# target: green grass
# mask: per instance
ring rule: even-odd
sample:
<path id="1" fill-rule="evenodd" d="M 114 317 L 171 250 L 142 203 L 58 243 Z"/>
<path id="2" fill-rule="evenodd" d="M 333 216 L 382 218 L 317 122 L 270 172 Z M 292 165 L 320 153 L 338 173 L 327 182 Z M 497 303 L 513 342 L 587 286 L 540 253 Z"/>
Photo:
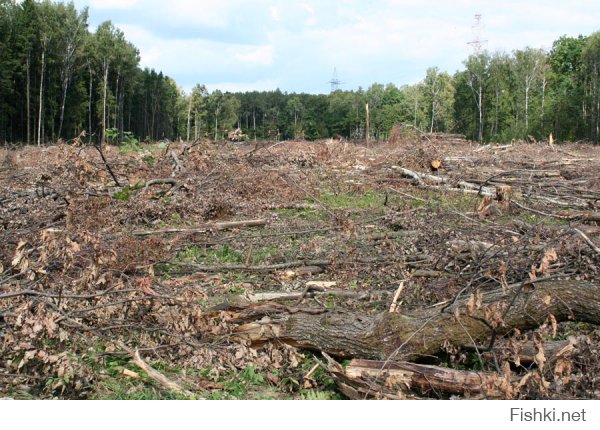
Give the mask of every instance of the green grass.
<path id="1" fill-rule="evenodd" d="M 134 380 L 124 376 L 120 378 L 114 378 L 102 381 L 98 385 L 96 395 L 92 399 L 101 400 L 190 400 L 190 398 L 171 392 L 165 391 L 153 386 L 149 382 Z"/>
<path id="2" fill-rule="evenodd" d="M 218 387 L 210 391 L 198 391 L 195 397 L 188 397 L 166 390 L 160 386 L 143 371 L 133 364 L 128 356 L 121 355 L 117 356 L 103 354 L 105 347 L 99 343 L 95 348 L 87 351 L 82 357 L 86 364 L 97 376 L 90 398 L 98 400 L 189 400 L 200 398 L 216 400 L 237 399 L 251 399 L 260 400 L 283 399 L 324 400 L 344 399 L 342 395 L 337 391 L 335 383 L 331 376 L 323 367 L 319 367 L 312 373 L 311 378 L 315 384 L 311 389 L 302 388 L 303 377 L 317 364 L 317 358 L 309 353 L 296 369 L 269 369 L 268 379 L 265 371 L 261 371 L 250 365 L 244 369 L 219 372 L 212 368 L 198 369 L 188 369 L 165 362 L 152 362 L 153 367 L 175 381 L 178 375 L 197 380 L 212 381 Z M 124 368 L 136 372 L 141 376 L 138 378 L 133 378 L 123 375 Z"/>
<path id="3" fill-rule="evenodd" d="M 332 193 L 328 192 L 322 194 L 320 200 L 329 207 L 334 208 L 348 208 L 365 209 L 382 206 L 385 200 L 385 196 L 379 193 L 373 192 L 367 192 L 363 194 L 337 193 Z"/>
<path id="4" fill-rule="evenodd" d="M 192 262 L 200 264 L 244 264 L 247 262 L 250 264 L 259 264 L 264 262 L 279 254 L 279 249 L 272 247 L 263 247 L 250 250 L 241 251 L 232 248 L 226 244 L 219 247 L 211 248 L 206 248 L 194 245 L 188 247 L 177 255 L 177 260 L 181 262 Z"/>
<path id="5" fill-rule="evenodd" d="M 515 220 L 519 220 L 529 224 L 535 225 L 539 224 L 560 226 L 569 225 L 570 221 L 568 220 L 550 217 L 546 217 L 528 212 L 524 211 L 516 215 L 510 215 L 500 218 L 500 221 L 505 221 L 506 223 L 510 223 Z"/>
<path id="6" fill-rule="evenodd" d="M 243 256 L 241 252 L 235 250 L 229 247 L 226 243 L 224 246 L 213 248 L 206 248 L 194 245 L 188 247 L 183 251 L 178 254 L 177 259 L 184 262 L 207 263 L 216 264 L 241 264 L 243 260 Z"/>
<path id="7" fill-rule="evenodd" d="M 85 355 L 85 362 L 95 373 L 100 375 L 91 398 L 98 400 L 185 400 L 190 398 L 164 389 L 156 386 L 154 381 L 148 377 L 146 373 L 131 362 L 129 357 L 125 356 L 99 355 L 105 348 L 101 344 Z M 153 367 L 163 372 L 178 373 L 181 369 L 172 368 L 160 363 L 154 363 Z M 140 378 L 136 379 L 123 375 L 124 368 L 139 373 Z"/>
<path id="8" fill-rule="evenodd" d="M 143 188 L 144 184 L 141 182 L 139 182 L 131 186 L 129 186 L 123 187 L 123 189 L 114 193 L 112 196 L 114 199 L 125 202 L 129 201 L 134 192 Z"/>

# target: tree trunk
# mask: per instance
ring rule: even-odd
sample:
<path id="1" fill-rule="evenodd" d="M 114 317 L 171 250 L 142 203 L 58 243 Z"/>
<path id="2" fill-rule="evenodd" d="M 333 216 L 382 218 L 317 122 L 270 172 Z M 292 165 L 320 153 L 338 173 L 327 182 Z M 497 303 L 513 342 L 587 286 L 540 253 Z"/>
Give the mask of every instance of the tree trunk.
<path id="1" fill-rule="evenodd" d="M 464 345 L 483 344 L 489 342 L 491 338 L 507 334 L 516 329 L 524 330 L 538 327 L 552 314 L 558 322 L 574 319 L 600 325 L 600 285 L 574 281 L 560 281 L 554 280 L 533 284 L 519 284 L 504 292 L 500 289 L 482 294 L 481 306 L 477 307 L 474 297 L 460 301 L 444 310 L 433 308 L 416 311 L 410 315 L 394 313 L 383 313 L 373 316 L 324 310 L 312 310 L 306 311 L 272 303 L 265 303 L 252 306 L 240 313 L 237 318 L 241 324 L 235 330 L 235 337 L 257 343 L 273 340 L 282 341 L 297 347 L 321 351 L 340 357 L 373 359 L 378 360 L 410 360 L 439 353 L 445 344 Z"/>
<path id="2" fill-rule="evenodd" d="M 528 120 L 528 112 L 529 92 L 529 86 L 530 85 L 526 84 L 525 91 L 525 133 L 526 135 L 529 133 Z"/>
<path id="3" fill-rule="evenodd" d="M 505 376 L 490 372 L 481 372 L 458 370 L 435 366 L 403 362 L 386 363 L 382 361 L 360 360 L 352 360 L 349 365 L 344 368 L 328 357 L 328 369 L 341 392 L 349 398 L 359 400 L 370 398 L 403 399 L 414 398 L 414 394 L 438 398 L 447 398 L 451 395 L 463 395 L 469 398 L 504 399 L 512 397 L 512 388 L 510 382 Z"/>
<path id="4" fill-rule="evenodd" d="M 118 142 L 120 142 L 122 138 L 118 120 L 119 118 L 119 99 L 120 95 L 119 94 L 120 72 L 118 69 L 117 74 L 116 80 L 115 97 L 115 115 L 114 126 L 117 130 Z"/>
<path id="5" fill-rule="evenodd" d="M 366 112 L 366 121 L 365 140 L 367 145 L 369 145 L 370 131 L 370 116 L 369 103 L 367 103 L 365 108 Z"/>
<path id="6" fill-rule="evenodd" d="M 482 143 L 483 141 L 483 118 L 482 97 L 482 86 L 480 82 L 479 88 L 478 99 L 479 119 L 479 142 Z"/>
<path id="7" fill-rule="evenodd" d="M 496 97 L 495 112 L 495 117 L 493 127 L 492 136 L 496 136 L 498 132 L 499 111 L 499 99 L 500 91 L 499 86 L 497 83 L 495 93 Z"/>
<path id="8" fill-rule="evenodd" d="M 542 89 L 541 110 L 541 130 L 542 136 L 546 136 L 545 129 L 545 98 L 547 82 L 545 75 L 542 79 Z"/>
<path id="9" fill-rule="evenodd" d="M 58 131 L 57 135 L 60 140 L 61 137 L 64 118 L 64 115 L 66 100 L 68 88 L 69 80 L 68 72 L 65 72 L 65 76 L 63 76 L 62 87 L 62 93 L 60 113 Z"/>
<path id="10" fill-rule="evenodd" d="M 188 143 L 190 140 L 190 134 L 191 128 L 190 130 L 191 122 L 191 116 L 192 100 L 192 96 L 190 96 L 189 106 L 188 106 L 187 125 L 187 139 Z"/>
<path id="11" fill-rule="evenodd" d="M 42 135 L 43 103 L 44 76 L 45 74 L 45 44 L 42 49 L 41 64 L 41 76 L 40 83 L 39 100 L 38 123 L 38 129 L 37 142 L 38 146 L 41 146 Z"/>
<path id="12" fill-rule="evenodd" d="M 101 144 L 104 144 L 106 140 L 106 132 L 107 126 L 106 122 L 107 112 L 107 91 L 108 83 L 109 65 L 109 61 L 106 59 L 104 59 L 103 81 L 104 85 L 103 90 L 103 106 L 102 127 L 102 131 Z"/>
<path id="13" fill-rule="evenodd" d="M 89 138 L 91 142 L 92 134 L 92 108 L 93 86 L 93 78 L 91 65 L 92 64 L 88 63 L 89 77 L 89 95 L 88 116 L 88 126 Z"/>
<path id="14" fill-rule="evenodd" d="M 31 55 L 28 51 L 26 59 L 26 107 L 27 125 L 26 130 L 27 128 L 27 145 L 31 144 L 31 117 L 30 106 L 31 102 L 30 91 L 30 81 Z"/>
<path id="15" fill-rule="evenodd" d="M 218 139 L 218 108 L 215 112 L 215 135 L 214 140 L 217 141 Z"/>

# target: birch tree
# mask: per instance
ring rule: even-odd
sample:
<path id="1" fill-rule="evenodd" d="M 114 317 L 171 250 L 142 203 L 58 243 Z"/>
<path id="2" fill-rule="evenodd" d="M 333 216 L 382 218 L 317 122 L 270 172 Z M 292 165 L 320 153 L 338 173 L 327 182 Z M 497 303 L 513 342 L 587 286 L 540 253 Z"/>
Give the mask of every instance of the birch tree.
<path id="1" fill-rule="evenodd" d="M 484 51 L 470 56 L 464 63 L 467 71 L 467 83 L 472 92 L 475 102 L 478 114 L 478 141 L 483 143 L 484 111 L 484 97 L 485 86 L 487 82 L 488 74 L 489 57 L 488 53 Z"/>

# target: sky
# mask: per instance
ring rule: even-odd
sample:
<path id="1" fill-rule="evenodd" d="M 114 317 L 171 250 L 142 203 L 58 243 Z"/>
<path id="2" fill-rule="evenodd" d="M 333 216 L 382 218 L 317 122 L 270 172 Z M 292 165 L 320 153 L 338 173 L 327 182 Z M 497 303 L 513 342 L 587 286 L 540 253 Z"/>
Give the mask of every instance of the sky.
<path id="1" fill-rule="evenodd" d="M 435 66 L 452 74 L 462 68 L 462 62 L 474 51 L 469 42 L 475 40 L 478 34 L 484 48 L 492 52 L 499 50 L 508 52 L 528 46 L 549 49 L 554 41 L 562 35 L 575 36 L 600 31 L 600 0 L 518 0 L 498 1 L 466 0 L 437 1 L 433 0 L 197 0 L 74 0 L 78 8 L 89 6 L 91 31 L 104 20 L 111 20 L 140 51 L 142 67 L 154 68 L 172 77 L 188 93 L 195 84 L 205 84 L 209 90 L 243 91 L 280 89 L 287 92 L 328 93 L 335 68 L 341 89 L 354 90 L 360 87 L 367 88 L 373 83 L 414 84 L 423 78 L 428 67 Z M 481 14 L 480 30 L 474 30 L 475 14 Z"/>

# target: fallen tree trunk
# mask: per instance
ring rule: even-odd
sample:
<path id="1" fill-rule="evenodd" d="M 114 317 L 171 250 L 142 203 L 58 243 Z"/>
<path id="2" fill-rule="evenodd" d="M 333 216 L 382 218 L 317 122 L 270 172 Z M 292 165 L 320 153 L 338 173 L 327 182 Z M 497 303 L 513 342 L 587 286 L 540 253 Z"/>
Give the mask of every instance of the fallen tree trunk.
<path id="1" fill-rule="evenodd" d="M 444 309 L 434 308 L 420 310 L 408 315 L 393 313 L 382 313 L 374 316 L 335 311 L 327 311 L 316 315 L 297 309 L 291 314 L 287 307 L 271 303 L 265 303 L 252 306 L 241 312 L 236 319 L 240 325 L 235 328 L 235 337 L 256 343 L 277 340 L 302 348 L 322 351 L 338 357 L 363 358 L 381 360 L 412 360 L 421 356 L 434 355 L 442 350 L 444 344 L 469 345 L 487 343 L 493 337 L 504 335 L 515 329 L 523 330 L 538 327 L 551 315 L 559 322 L 573 319 L 600 325 L 600 285 L 576 281 L 549 280 L 542 282 L 517 284 L 506 290 L 499 289 L 479 295 L 475 294 Z"/>
<path id="2" fill-rule="evenodd" d="M 392 399 L 414 398 L 415 395 L 431 398 L 447 398 L 453 395 L 458 395 L 464 398 L 509 399 L 517 397 L 522 376 L 512 373 L 506 369 L 506 374 L 491 372 L 460 370 L 443 367 L 405 362 L 378 361 L 357 359 L 352 361 L 345 367 L 341 366 L 325 353 L 324 355 L 328 362 L 327 368 L 341 392 L 351 399 L 381 398 Z M 585 337 L 559 341 L 544 342 L 543 348 L 546 359 L 545 368 L 552 368 L 559 358 L 570 353 L 576 348 L 578 343 L 584 341 Z M 534 364 L 539 349 L 530 341 L 523 345 L 517 357 L 517 363 Z M 487 358 L 493 361 L 492 352 L 485 352 L 484 356 L 491 355 Z"/>
<path id="3" fill-rule="evenodd" d="M 397 171 L 406 177 L 412 178 L 414 184 L 424 188 L 433 189 L 442 189 L 448 191 L 467 193 L 477 194 L 482 196 L 486 195 L 495 197 L 497 193 L 495 188 L 480 186 L 476 184 L 461 180 L 457 180 L 455 184 L 448 178 L 421 173 L 397 166 L 392 166 L 392 169 Z M 457 185 L 455 187 L 451 185 Z"/>
<path id="4" fill-rule="evenodd" d="M 452 395 L 460 395 L 469 398 L 503 399 L 511 398 L 512 385 L 506 377 L 492 372 L 474 372 L 406 362 L 398 362 L 390 363 L 382 361 L 362 360 L 352 360 L 348 366 L 344 368 L 328 357 L 328 370 L 341 392 L 349 398 L 357 400 L 371 398 L 402 399 L 413 396 L 414 394 L 431 397 L 446 398 Z"/>

